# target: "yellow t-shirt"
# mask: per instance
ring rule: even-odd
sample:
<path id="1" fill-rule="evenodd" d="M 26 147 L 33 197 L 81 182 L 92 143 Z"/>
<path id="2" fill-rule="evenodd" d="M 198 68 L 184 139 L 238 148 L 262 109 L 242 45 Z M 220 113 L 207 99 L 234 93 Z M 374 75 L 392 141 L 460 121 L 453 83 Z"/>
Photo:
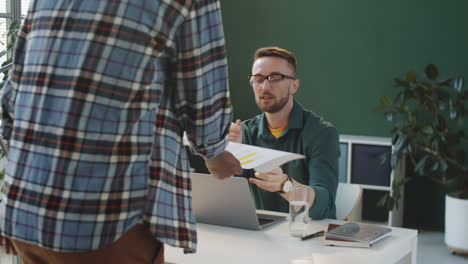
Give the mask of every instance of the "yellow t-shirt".
<path id="1" fill-rule="evenodd" d="M 275 129 L 268 126 L 269 129 L 272 134 L 276 139 L 286 130 L 288 123 L 285 124 L 285 125 L 279 128 L 277 128 Z"/>

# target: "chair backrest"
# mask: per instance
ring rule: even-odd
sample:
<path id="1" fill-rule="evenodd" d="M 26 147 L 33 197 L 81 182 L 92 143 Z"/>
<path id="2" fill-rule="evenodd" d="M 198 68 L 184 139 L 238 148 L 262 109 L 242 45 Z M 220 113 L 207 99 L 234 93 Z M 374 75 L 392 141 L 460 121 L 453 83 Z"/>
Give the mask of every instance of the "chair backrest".
<path id="1" fill-rule="evenodd" d="M 362 195 L 362 189 L 361 185 L 344 183 L 339 183 L 337 191 L 336 200 L 335 202 L 336 206 L 336 215 L 338 220 L 348 220 L 349 217 L 360 202 Z"/>

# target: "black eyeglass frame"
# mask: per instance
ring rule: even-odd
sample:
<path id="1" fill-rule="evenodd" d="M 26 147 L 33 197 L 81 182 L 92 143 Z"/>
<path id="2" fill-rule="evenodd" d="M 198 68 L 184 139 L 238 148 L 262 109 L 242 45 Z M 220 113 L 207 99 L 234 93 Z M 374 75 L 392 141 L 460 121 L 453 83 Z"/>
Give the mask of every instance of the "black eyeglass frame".
<path id="1" fill-rule="evenodd" d="M 248 76 L 248 80 L 251 85 L 254 86 L 253 83 L 251 79 L 254 76 L 264 77 L 263 78 L 262 84 L 265 80 L 269 80 L 267 81 L 270 82 L 270 80 L 269 78 L 274 75 L 278 75 L 281 76 L 281 80 L 284 80 L 285 78 L 289 79 L 296 80 L 296 77 L 291 76 L 278 73 L 273 73 L 275 74 L 269 74 L 271 75 L 264 76 L 260 74 L 252 74 Z"/>

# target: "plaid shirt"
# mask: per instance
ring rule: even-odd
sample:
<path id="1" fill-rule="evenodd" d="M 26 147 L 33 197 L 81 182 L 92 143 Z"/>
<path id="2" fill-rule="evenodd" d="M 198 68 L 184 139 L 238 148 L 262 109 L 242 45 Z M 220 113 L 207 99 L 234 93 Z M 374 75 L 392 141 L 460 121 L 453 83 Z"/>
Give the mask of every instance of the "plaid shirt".
<path id="1" fill-rule="evenodd" d="M 3 113 L 3 136 L 9 140 L 10 146 L 4 192 L 2 196 L 0 227 L 2 235 L 55 250 L 73 252 L 94 250 L 110 244 L 137 223 L 147 224 L 155 237 L 165 243 L 194 252 L 196 247 L 196 228 L 191 206 L 191 184 L 188 172 L 189 164 L 181 138 L 185 130 L 195 152 L 209 158 L 217 155 L 225 149 L 232 112 L 228 88 L 224 40 L 218 0 L 118 0 L 36 0 L 32 3 L 17 41 L 13 68 L 10 79 L 4 88 L 1 100 Z"/>

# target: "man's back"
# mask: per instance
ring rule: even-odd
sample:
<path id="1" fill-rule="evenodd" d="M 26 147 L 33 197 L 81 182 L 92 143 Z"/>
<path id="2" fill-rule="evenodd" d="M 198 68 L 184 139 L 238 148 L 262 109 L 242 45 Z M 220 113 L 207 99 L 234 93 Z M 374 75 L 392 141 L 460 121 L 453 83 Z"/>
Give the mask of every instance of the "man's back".
<path id="1" fill-rule="evenodd" d="M 3 197 L 5 201 L 1 230 L 5 235 L 53 249 L 67 251 L 83 251 L 100 248 L 111 243 L 135 224 L 143 221 L 142 211 L 152 212 L 148 193 L 155 195 L 148 185 L 151 153 L 154 149 L 156 121 L 160 102 L 172 90 L 176 90 L 179 97 L 174 99 L 174 111 L 194 113 L 197 117 L 185 124 L 189 128 L 198 127 L 198 135 L 191 136 L 206 142 L 208 115 L 198 114 L 209 109 L 211 114 L 224 117 L 208 121 L 217 129 L 212 137 L 220 141 L 230 118 L 231 110 L 228 98 L 223 34 L 219 14 L 219 3 L 215 1 L 119 1 L 37 0 L 33 4 L 18 38 L 11 80 L 7 83 L 2 99 L 3 112 L 9 114 L 3 134 L 11 142 L 6 180 L 7 197 Z M 177 237 L 181 232 L 177 230 L 165 238 L 174 244 L 192 248 L 193 216 L 185 211 L 173 213 L 169 211 L 168 221 L 175 226 L 181 226 L 185 235 Z M 168 187 L 165 199 L 174 200 L 174 190 Z M 218 152 L 222 145 L 207 148 L 205 153 Z M 217 55 L 202 61 L 199 57 L 212 53 Z M 189 192 L 183 192 L 182 201 L 189 201 Z M 213 26 L 202 27 L 209 16 Z M 185 100 L 190 94 L 197 95 L 190 103 Z M 203 45 L 205 53 L 199 53 Z M 206 83 L 210 83 L 209 87 L 201 87 Z"/>

